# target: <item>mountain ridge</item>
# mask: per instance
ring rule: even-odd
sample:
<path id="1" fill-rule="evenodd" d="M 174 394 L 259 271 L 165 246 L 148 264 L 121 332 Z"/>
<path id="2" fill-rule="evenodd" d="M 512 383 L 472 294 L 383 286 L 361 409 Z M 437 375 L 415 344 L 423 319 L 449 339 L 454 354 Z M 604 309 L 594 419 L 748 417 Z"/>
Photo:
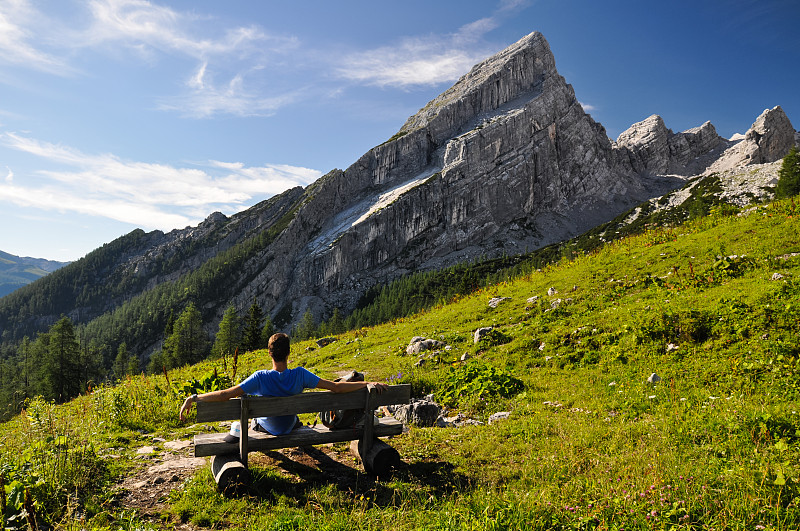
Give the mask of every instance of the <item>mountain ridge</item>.
<path id="1" fill-rule="evenodd" d="M 0 297 L 7 295 L 15 290 L 36 280 L 70 263 L 51 260 L 42 258 L 24 257 L 20 257 L 0 250 Z"/>
<path id="2" fill-rule="evenodd" d="M 433 270 L 464 261 L 518 254 L 573 237 L 642 203 L 684 186 L 690 178 L 700 177 L 720 160 L 733 167 L 777 157 L 795 142 L 796 133 L 780 107 L 765 110 L 740 141 L 721 139 L 710 122 L 681 133 L 672 133 L 657 115 L 634 125 L 614 142 L 580 105 L 572 88 L 557 71 L 548 43 L 540 33 L 532 33 L 498 54 L 476 65 L 449 89 L 409 118 L 394 137 L 368 151 L 345 170 L 335 169 L 307 187 L 288 190 L 229 218 L 216 212 L 197 226 L 165 233 L 136 231 L 91 253 L 53 278 L 49 293 L 63 303 L 50 312 L 33 304 L 35 288 L 20 291 L 0 305 L 0 325 L 11 342 L 53 323 L 61 313 L 86 324 L 160 288 L 171 300 L 148 317 L 137 335 L 124 338 L 130 347 L 147 354 L 157 348 L 170 311 L 178 311 L 191 299 L 201 308 L 208 332 L 213 332 L 229 303 L 242 312 L 256 300 L 279 326 L 288 330 L 308 311 L 318 323 L 336 309 L 348 313 L 368 288 L 415 271 Z M 216 279 L 214 271 L 224 271 L 226 276 Z M 228 270 L 225 265 L 234 260 L 237 267 Z"/>

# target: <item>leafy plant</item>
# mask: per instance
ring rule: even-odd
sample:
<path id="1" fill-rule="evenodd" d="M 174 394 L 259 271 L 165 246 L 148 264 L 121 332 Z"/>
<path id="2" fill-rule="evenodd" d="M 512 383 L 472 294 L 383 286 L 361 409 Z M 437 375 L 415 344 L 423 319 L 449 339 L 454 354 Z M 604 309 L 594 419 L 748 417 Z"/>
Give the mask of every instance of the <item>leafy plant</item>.
<path id="1" fill-rule="evenodd" d="M 220 376 L 215 369 L 203 375 L 200 379 L 194 378 L 181 385 L 176 387 L 176 392 L 179 396 L 183 396 L 198 393 L 205 393 L 230 388 L 232 385 L 231 379 L 225 375 Z"/>
<path id="2" fill-rule="evenodd" d="M 507 398 L 524 390 L 524 383 L 519 379 L 491 365 L 479 360 L 472 360 L 461 366 L 452 367 L 444 378 L 442 385 L 442 390 L 436 395 L 444 404 L 457 405 L 462 398 L 467 397 L 477 398 L 500 397 Z"/>

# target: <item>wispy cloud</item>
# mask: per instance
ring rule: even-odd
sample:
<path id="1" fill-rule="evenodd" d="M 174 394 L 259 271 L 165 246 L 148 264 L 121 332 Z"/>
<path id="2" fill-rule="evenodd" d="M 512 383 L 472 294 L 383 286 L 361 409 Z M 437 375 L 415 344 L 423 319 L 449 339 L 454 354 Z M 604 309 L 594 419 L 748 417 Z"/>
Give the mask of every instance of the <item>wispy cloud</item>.
<path id="1" fill-rule="evenodd" d="M 242 116 L 267 116 L 293 100 L 292 95 L 270 94 L 269 87 L 259 80 L 249 84 L 253 73 L 259 71 L 276 56 L 280 57 L 297 46 L 296 39 L 270 34 L 256 25 L 226 28 L 215 37 L 201 30 L 196 16 L 156 5 L 146 0 L 94 0 L 89 4 L 93 17 L 91 27 L 82 33 L 86 45 L 95 48 L 103 44 L 117 43 L 147 58 L 158 52 L 191 58 L 198 62 L 184 83 L 185 91 L 181 94 L 161 98 L 158 107 L 163 110 L 175 111 L 184 116 L 202 118 L 223 114 Z"/>
<path id="2" fill-rule="evenodd" d="M 482 41 L 485 35 L 498 27 L 503 19 L 529 4 L 529 0 L 503 0 L 491 16 L 482 18 L 464 25 L 454 33 L 421 37 L 408 37 L 395 44 L 349 55 L 342 60 L 337 72 L 342 77 L 356 82 L 384 87 L 389 86 L 405 88 L 413 86 L 433 85 L 456 80 L 478 62 L 497 50 Z"/>
<path id="3" fill-rule="evenodd" d="M 239 73 L 222 85 L 217 84 L 208 70 L 208 63 L 204 61 L 186 83 L 187 90 L 184 94 L 162 99 L 158 105 L 159 109 L 179 112 L 184 116 L 195 118 L 207 118 L 219 114 L 228 114 L 238 116 L 269 116 L 279 109 L 297 100 L 299 91 L 271 96 L 265 96 L 255 89 L 246 89 L 246 72 Z"/>
<path id="4" fill-rule="evenodd" d="M 40 49 L 32 43 L 36 40 L 38 31 L 44 30 L 46 18 L 33 8 L 28 0 L 5 0 L 0 5 L 0 63 L 20 65 L 25 67 L 58 75 L 64 75 L 74 72 L 67 62 L 55 55 Z"/>
<path id="5" fill-rule="evenodd" d="M 69 211 L 112 219 L 151 229 L 169 230 L 197 223 L 215 209 L 230 214 L 241 210 L 257 199 L 273 195 L 293 186 L 309 184 L 320 176 L 321 172 L 306 168 L 281 165 L 268 165 L 261 167 L 248 167 L 243 164 L 214 161 L 183 168 L 166 165 L 123 160 L 111 154 L 88 155 L 71 148 L 40 141 L 6 132 L 0 139 L 5 147 L 30 154 L 68 168 L 63 170 L 40 170 L 33 176 L 17 175 L 13 181 L 7 178 L 0 186 L 0 200 L 23 206 L 46 210 Z"/>
<path id="6" fill-rule="evenodd" d="M 163 96 L 159 108 L 192 117 L 206 117 L 218 114 L 231 114 L 239 116 L 268 115 L 292 100 L 291 96 L 271 93 L 269 85 L 251 75 L 297 47 L 295 38 L 272 34 L 257 25 L 215 28 L 213 22 L 189 12 L 182 12 L 144 0 L 91 0 L 75 26 L 69 28 L 64 21 L 51 20 L 27 0 L 3 0 L 0 4 L 0 62 L 59 75 L 75 74 L 79 71 L 70 64 L 78 54 L 88 51 L 118 56 L 119 61 L 131 62 L 131 53 L 135 59 L 155 63 L 167 55 L 185 63 L 186 69 L 175 73 L 186 77 L 183 94 Z"/>

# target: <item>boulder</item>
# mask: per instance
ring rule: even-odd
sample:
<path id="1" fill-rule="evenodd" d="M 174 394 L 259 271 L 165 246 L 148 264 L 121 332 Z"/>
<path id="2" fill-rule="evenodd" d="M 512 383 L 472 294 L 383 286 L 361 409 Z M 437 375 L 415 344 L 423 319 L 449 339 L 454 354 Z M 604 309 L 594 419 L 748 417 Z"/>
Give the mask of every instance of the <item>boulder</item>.
<path id="1" fill-rule="evenodd" d="M 419 336 L 414 336 L 406 349 L 406 355 L 417 355 L 425 351 L 443 348 L 447 345 L 439 340 L 427 339 Z"/>
<path id="2" fill-rule="evenodd" d="M 336 341 L 336 337 L 325 337 L 316 340 L 316 345 L 317 343 L 318 347 L 322 348 Z"/>
<path id="3" fill-rule="evenodd" d="M 473 335 L 474 340 L 474 344 L 475 344 L 479 343 L 482 338 L 491 331 L 493 330 L 493 327 L 483 327 L 476 330 L 475 331 Z"/>
<path id="4" fill-rule="evenodd" d="M 493 308 L 497 308 L 498 305 L 502 302 L 508 300 L 510 300 L 510 297 L 496 297 L 491 299 L 490 299 L 488 303 L 489 307 Z"/>
<path id="5" fill-rule="evenodd" d="M 405 424 L 421 427 L 428 427 L 435 426 L 441 411 L 441 406 L 432 401 L 425 399 L 414 400 L 410 403 L 396 407 L 392 413 L 395 418 Z"/>

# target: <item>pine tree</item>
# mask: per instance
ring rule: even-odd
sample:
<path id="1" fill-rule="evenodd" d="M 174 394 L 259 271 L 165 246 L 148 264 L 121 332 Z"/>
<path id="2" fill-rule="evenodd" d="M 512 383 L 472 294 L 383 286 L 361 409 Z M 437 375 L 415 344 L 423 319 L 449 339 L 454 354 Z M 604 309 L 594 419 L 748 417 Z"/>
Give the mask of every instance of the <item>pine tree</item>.
<path id="1" fill-rule="evenodd" d="M 316 326 L 314 322 L 313 315 L 309 308 L 305 313 L 296 327 L 293 335 L 299 340 L 311 338 L 316 333 Z"/>
<path id="2" fill-rule="evenodd" d="M 128 364 L 127 371 L 126 371 L 128 375 L 136 375 L 140 373 L 140 362 L 139 357 L 136 353 L 131 353 Z"/>
<path id="3" fill-rule="evenodd" d="M 267 347 L 270 337 L 276 333 L 276 331 L 269 315 L 265 316 L 265 323 L 261 331 L 261 343 L 264 347 L 261 348 Z"/>
<path id="4" fill-rule="evenodd" d="M 336 335 L 341 333 L 345 331 L 345 327 L 338 308 L 334 308 L 334 310 L 330 319 L 328 322 L 328 333 L 332 335 Z"/>
<path id="5" fill-rule="evenodd" d="M 80 347 L 76 338 L 74 328 L 70 319 L 64 316 L 54 325 L 50 329 L 47 334 L 45 356 L 42 366 L 42 384 L 45 398 L 53 399 L 59 402 L 64 402 L 78 395 L 81 389 Z"/>
<path id="6" fill-rule="evenodd" d="M 243 332 L 242 343 L 242 351 L 252 351 L 267 347 L 262 341 L 262 330 L 263 312 L 254 297 L 253 302 L 249 309 Z"/>
<path id="7" fill-rule="evenodd" d="M 222 319 L 219 324 L 219 327 L 212 350 L 213 355 L 222 358 L 224 363 L 227 364 L 227 357 L 233 355 L 235 351 L 240 345 L 241 339 L 240 325 L 238 315 L 233 305 L 229 305 L 224 314 Z"/>
<path id="8" fill-rule="evenodd" d="M 125 343 L 124 342 L 119 345 L 116 357 L 112 367 L 113 377 L 118 380 L 123 378 L 127 374 L 130 361 L 130 354 Z"/>
<path id="9" fill-rule="evenodd" d="M 800 193 L 800 156 L 798 153 L 798 149 L 795 145 L 784 158 L 780 169 L 778 173 L 779 177 L 775 194 L 776 199 L 791 197 Z"/>
<path id="10" fill-rule="evenodd" d="M 199 311 L 192 301 L 174 323 L 173 333 L 164 341 L 163 358 L 166 368 L 174 368 L 197 362 L 208 355 L 209 347 L 209 339 L 202 325 L 202 319 Z"/>

